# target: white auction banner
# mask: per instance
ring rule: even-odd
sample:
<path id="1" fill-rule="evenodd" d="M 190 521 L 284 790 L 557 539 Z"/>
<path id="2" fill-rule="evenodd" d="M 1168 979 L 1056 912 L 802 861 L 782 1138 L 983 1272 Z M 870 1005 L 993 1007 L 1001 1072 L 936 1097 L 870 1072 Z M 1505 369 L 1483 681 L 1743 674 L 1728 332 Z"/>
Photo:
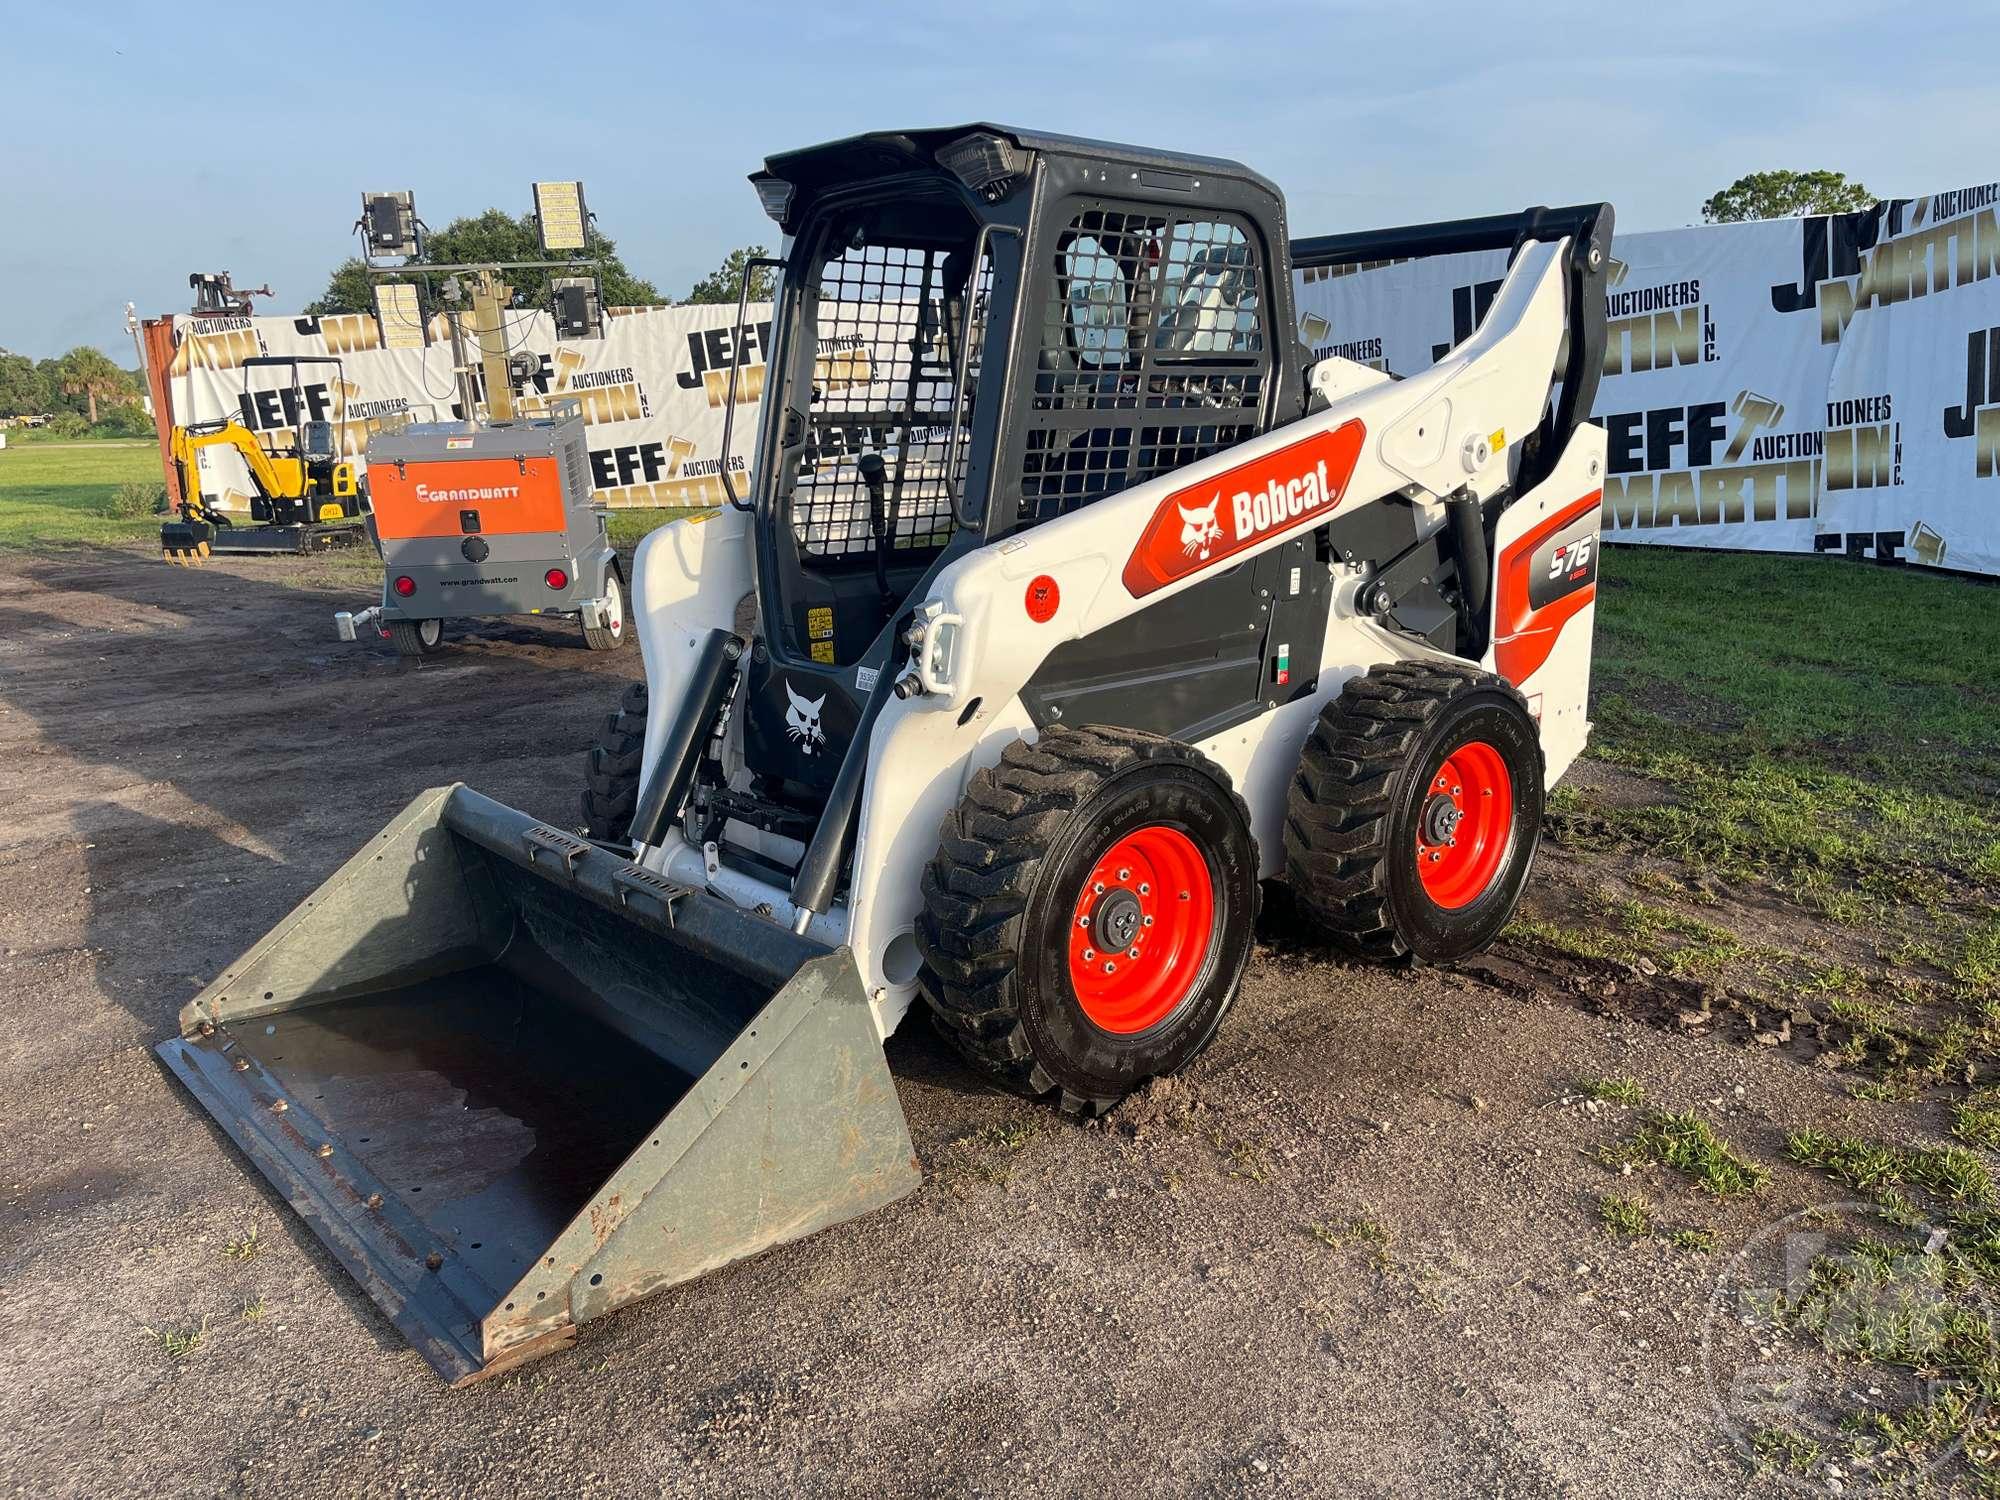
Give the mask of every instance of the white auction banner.
<path id="1" fill-rule="evenodd" d="M 1889 203 L 1853 214 L 1618 235 L 1609 279 L 1604 377 L 1594 409 L 1610 440 L 1603 515 L 1607 536 L 1622 541 L 1780 551 L 1836 550 L 1975 572 L 2000 574 L 2000 183 Z M 1494 295 L 1507 262 L 1504 251 L 1429 258 L 1343 274 L 1301 273 L 1296 284 L 1301 338 L 1320 355 L 1341 355 L 1402 376 L 1425 368 L 1471 331 Z"/>
<path id="2" fill-rule="evenodd" d="M 745 473 L 764 381 L 770 305 L 751 304 L 739 342 L 734 304 L 612 310 L 601 339 L 557 341 L 552 317 L 540 311 L 511 311 L 504 323 L 509 350 L 535 355 L 538 365 L 517 398 L 523 415 L 537 415 L 564 398 L 581 401 L 587 427 L 595 499 L 612 507 L 711 506 L 722 503 L 721 444 L 732 367 L 738 373 L 731 473 Z M 425 348 L 386 349 L 373 313 L 322 316 L 177 319 L 171 388 L 175 420 L 183 425 L 229 416 L 283 444 L 299 418 L 334 421 L 347 456 L 364 462 L 368 436 L 388 424 L 459 417 L 449 332 L 441 316 L 432 320 Z M 238 456 L 218 447 L 201 450 L 202 493 L 228 509 L 247 510 L 251 483 Z M 868 343 L 857 335 L 824 339 L 819 362 L 825 381 L 868 384 L 875 366 Z M 342 364 L 300 366 L 300 398 L 292 398 L 290 371 L 280 366 L 243 366 L 248 357 L 337 355 Z"/>

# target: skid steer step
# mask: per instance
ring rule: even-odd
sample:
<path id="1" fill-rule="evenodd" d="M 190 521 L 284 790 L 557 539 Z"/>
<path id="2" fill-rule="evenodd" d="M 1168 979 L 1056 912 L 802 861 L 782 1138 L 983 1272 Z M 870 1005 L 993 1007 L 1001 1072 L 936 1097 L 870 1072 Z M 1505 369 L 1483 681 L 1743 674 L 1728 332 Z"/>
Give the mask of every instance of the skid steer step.
<path id="1" fill-rule="evenodd" d="M 453 1384 L 476 1380 L 562 1345 L 581 1323 L 650 1292 L 884 1205 L 917 1185 L 918 1169 L 854 961 L 459 787 L 429 791 L 182 1012 L 182 1035 L 161 1045 L 161 1057 L 427 1360 Z"/>

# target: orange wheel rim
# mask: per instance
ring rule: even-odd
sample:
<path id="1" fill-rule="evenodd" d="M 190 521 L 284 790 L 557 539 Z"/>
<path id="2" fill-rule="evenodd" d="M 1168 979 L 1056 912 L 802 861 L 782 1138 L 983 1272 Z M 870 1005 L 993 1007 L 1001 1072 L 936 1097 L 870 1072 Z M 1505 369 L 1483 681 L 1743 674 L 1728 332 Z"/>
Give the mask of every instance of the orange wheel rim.
<path id="1" fill-rule="evenodd" d="M 1103 1031 L 1124 1035 L 1146 1031 L 1164 1021 L 1192 995 L 1213 945 L 1216 903 L 1209 865 L 1193 841 L 1177 829 L 1154 824 L 1123 836 L 1099 857 L 1077 895 L 1070 921 L 1068 968 L 1072 986 L 1086 1018 Z"/>
<path id="2" fill-rule="evenodd" d="M 1489 742 L 1474 740 L 1453 749 L 1429 781 L 1418 817 L 1415 854 L 1423 890 L 1434 904 L 1449 911 L 1467 907 L 1486 893 L 1498 878 L 1512 843 L 1513 783 L 1503 755 Z"/>

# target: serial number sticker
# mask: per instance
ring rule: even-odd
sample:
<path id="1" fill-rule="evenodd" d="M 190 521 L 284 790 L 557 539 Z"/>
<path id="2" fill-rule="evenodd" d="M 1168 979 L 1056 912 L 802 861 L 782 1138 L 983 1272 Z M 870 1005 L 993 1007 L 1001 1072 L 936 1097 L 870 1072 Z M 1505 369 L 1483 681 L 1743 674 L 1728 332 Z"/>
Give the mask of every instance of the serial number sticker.
<path id="1" fill-rule="evenodd" d="M 875 687 L 879 677 L 879 669 L 867 666 L 861 666 L 856 668 L 855 679 L 855 684 L 858 691 L 865 693 L 872 692 Z"/>

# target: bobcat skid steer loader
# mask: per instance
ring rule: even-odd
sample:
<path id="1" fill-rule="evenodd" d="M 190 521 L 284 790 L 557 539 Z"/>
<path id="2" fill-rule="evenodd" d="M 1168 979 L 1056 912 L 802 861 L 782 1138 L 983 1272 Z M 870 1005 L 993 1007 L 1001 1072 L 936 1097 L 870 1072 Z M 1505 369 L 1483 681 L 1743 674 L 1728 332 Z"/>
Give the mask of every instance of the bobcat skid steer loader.
<path id="1" fill-rule="evenodd" d="M 465 1382 L 548 1350 L 612 1307 L 892 1201 L 920 1180 L 881 1044 L 918 997 L 971 1063 L 1007 1086 L 1091 1111 L 1196 1056 L 1215 1034 L 1246 968 L 1262 879 L 1283 876 L 1332 941 L 1366 957 L 1446 960 L 1488 943 L 1512 912 L 1535 851 L 1545 790 L 1584 745 L 1603 437 L 1585 422 L 1601 363 L 1609 208 L 1595 206 L 1291 244 L 1277 189 L 1237 163 L 980 126 L 861 136 L 772 158 L 752 181 L 785 235 L 766 363 L 726 392 L 758 415 L 754 453 L 730 507 L 653 532 L 637 553 L 632 606 L 647 671 L 591 753 L 584 839 L 455 786 L 428 792 L 186 1008 L 165 1060 L 441 1374 Z M 1311 361 L 1294 336 L 1293 270 L 1503 245 L 1514 253 L 1481 325 L 1430 369 L 1402 380 L 1338 358 Z"/>

